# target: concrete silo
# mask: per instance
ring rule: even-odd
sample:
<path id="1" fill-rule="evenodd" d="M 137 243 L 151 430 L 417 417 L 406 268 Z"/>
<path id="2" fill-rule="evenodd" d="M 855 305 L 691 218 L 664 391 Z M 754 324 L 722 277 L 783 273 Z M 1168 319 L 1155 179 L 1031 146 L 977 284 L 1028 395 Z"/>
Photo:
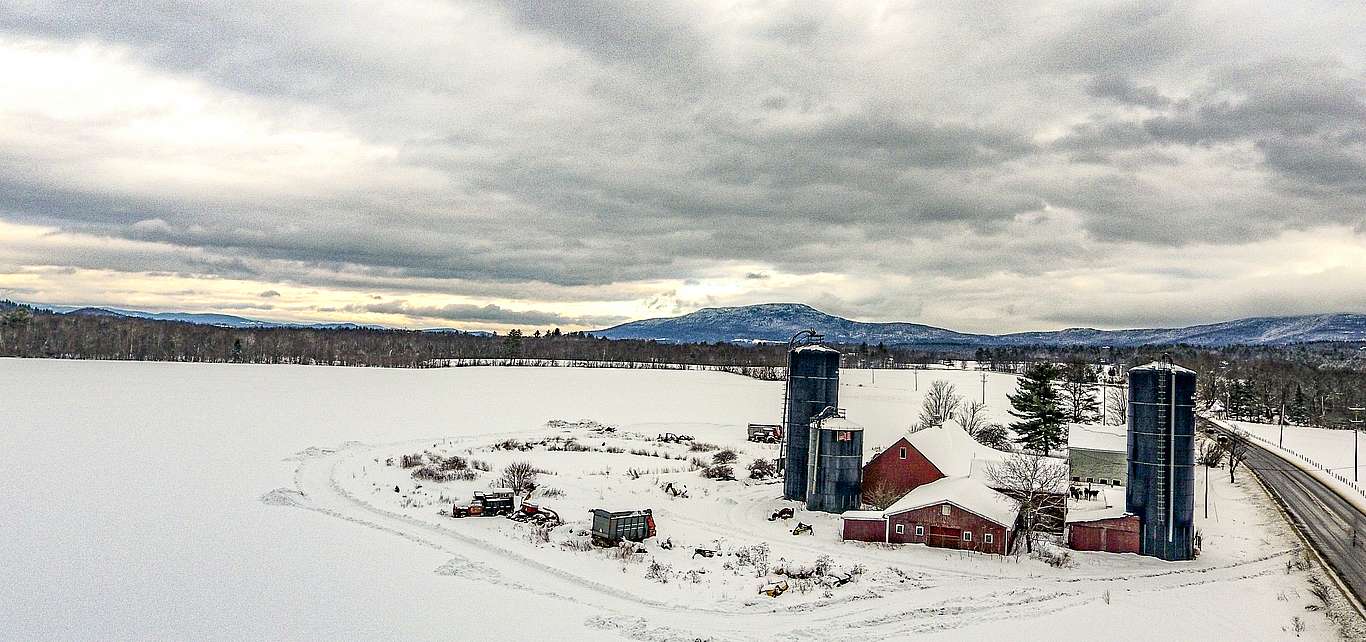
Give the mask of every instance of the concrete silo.
<path id="1" fill-rule="evenodd" d="M 1126 510 L 1140 517 L 1140 553 L 1168 560 L 1189 560 L 1193 558 L 1195 472 L 1194 415 L 1195 373 L 1165 360 L 1130 369 L 1129 374 L 1128 419 L 1128 478 Z"/>

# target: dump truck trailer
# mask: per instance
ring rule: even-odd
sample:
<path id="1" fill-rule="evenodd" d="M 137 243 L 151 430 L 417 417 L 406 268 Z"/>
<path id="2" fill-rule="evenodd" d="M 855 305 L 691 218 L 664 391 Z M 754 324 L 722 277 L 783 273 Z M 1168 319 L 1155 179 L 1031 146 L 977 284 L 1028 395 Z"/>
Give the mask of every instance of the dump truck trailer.
<path id="1" fill-rule="evenodd" d="M 623 511 L 611 511 L 594 508 L 591 533 L 593 543 L 599 546 L 612 546 L 624 540 L 639 542 L 656 535 L 655 523 L 650 509 Z"/>

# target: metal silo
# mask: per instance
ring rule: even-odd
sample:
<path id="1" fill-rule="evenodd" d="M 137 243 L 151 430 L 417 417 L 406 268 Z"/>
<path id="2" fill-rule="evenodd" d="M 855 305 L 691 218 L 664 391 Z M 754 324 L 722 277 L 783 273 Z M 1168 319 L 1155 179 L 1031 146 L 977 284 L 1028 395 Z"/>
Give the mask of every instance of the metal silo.
<path id="1" fill-rule="evenodd" d="M 838 351 L 816 344 L 795 346 L 801 336 L 819 337 L 813 333 L 802 333 L 793 339 L 793 347 L 789 350 L 786 393 L 784 407 L 784 442 L 783 453 L 784 495 L 786 499 L 804 501 L 807 497 L 811 418 L 828 408 L 838 408 L 838 375 L 840 356 Z"/>
<path id="2" fill-rule="evenodd" d="M 863 442 L 863 427 L 845 418 L 842 411 L 826 411 L 815 418 L 812 424 L 808 463 L 806 501 L 807 509 L 836 513 L 860 509 Z"/>
<path id="3" fill-rule="evenodd" d="M 1129 375 L 1128 418 L 1128 479 L 1126 510 L 1139 516 L 1141 527 L 1140 553 L 1168 560 L 1189 560 L 1193 558 L 1194 476 L 1194 397 L 1196 385 L 1195 373 L 1165 360 L 1130 369 Z"/>

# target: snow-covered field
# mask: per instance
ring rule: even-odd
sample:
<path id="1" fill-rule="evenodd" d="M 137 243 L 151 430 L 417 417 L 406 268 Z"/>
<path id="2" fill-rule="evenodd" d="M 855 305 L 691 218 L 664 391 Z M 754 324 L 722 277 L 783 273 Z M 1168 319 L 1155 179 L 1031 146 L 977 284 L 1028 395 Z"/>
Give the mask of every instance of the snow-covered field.
<path id="1" fill-rule="evenodd" d="M 797 520 L 815 524 L 815 535 L 795 537 L 766 516 L 781 503 L 777 486 L 743 481 L 744 465 L 773 448 L 743 442 L 744 423 L 777 421 L 782 387 L 724 373 L 556 368 L 461 368 L 418 371 L 313 367 L 0 360 L 3 412 L 0 561 L 8 581 L 0 583 L 0 638 L 312 639 L 319 638 L 600 639 L 881 639 L 919 633 L 933 639 L 1086 639 L 1286 639 L 1294 617 L 1305 623 L 1304 638 L 1332 639 L 1328 619 L 1304 608 L 1312 602 L 1293 536 L 1253 482 L 1212 477 L 1210 520 L 1199 519 L 1206 550 L 1197 562 L 1176 564 L 1134 556 L 1073 552 L 1073 566 L 1056 570 L 1037 560 L 839 542 L 836 518 L 799 511 Z M 541 483 L 565 494 L 545 500 L 569 519 L 546 544 L 535 542 L 529 526 L 495 518 L 450 519 L 437 513 L 447 499 L 487 485 L 499 466 L 523 458 L 549 471 Z M 846 372 L 840 403 L 868 430 L 867 445 L 886 446 L 914 419 L 920 394 L 909 371 Z M 678 546 L 665 552 L 652 540 L 635 560 L 566 546 L 595 505 L 654 508 L 660 535 Z M 693 559 L 692 547 L 717 546 L 728 552 L 768 543 L 768 561 L 808 565 L 827 555 L 835 568 L 864 571 L 851 585 L 767 598 L 756 593 L 763 578 L 733 555 Z M 422 483 L 385 459 L 424 449 L 486 460 L 496 469 L 474 482 Z M 686 447 L 654 444 L 648 438 L 668 430 L 741 450 L 737 482 L 713 482 L 687 471 Z M 535 439 L 556 434 L 627 452 L 493 451 L 488 446 L 503 438 Z M 968 397 L 982 394 L 978 372 L 919 372 L 920 392 L 935 378 L 951 379 Z M 991 375 L 986 400 L 1001 421 L 1013 378 Z M 608 435 L 545 423 L 554 419 L 595 421 L 619 427 Z M 687 485 L 689 498 L 673 499 L 658 488 L 665 480 Z M 652 560 L 668 566 L 668 584 L 646 577 Z"/>

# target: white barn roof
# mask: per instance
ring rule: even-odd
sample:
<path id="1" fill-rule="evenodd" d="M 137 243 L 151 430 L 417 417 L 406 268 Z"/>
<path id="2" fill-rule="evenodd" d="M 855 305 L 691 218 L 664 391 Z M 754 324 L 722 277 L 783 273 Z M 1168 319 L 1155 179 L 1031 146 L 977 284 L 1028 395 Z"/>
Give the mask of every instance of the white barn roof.
<path id="1" fill-rule="evenodd" d="M 1018 503 L 1005 495 L 993 490 L 980 481 L 967 477 L 947 477 L 936 481 L 917 487 L 885 510 L 882 514 L 887 517 L 900 513 L 945 503 L 949 503 L 1003 526 L 1008 529 L 1013 529 L 1019 512 Z"/>
<path id="2" fill-rule="evenodd" d="M 1121 453 L 1127 452 L 1127 428 L 1123 426 L 1105 426 L 1094 424 L 1069 424 L 1068 448 Z"/>

